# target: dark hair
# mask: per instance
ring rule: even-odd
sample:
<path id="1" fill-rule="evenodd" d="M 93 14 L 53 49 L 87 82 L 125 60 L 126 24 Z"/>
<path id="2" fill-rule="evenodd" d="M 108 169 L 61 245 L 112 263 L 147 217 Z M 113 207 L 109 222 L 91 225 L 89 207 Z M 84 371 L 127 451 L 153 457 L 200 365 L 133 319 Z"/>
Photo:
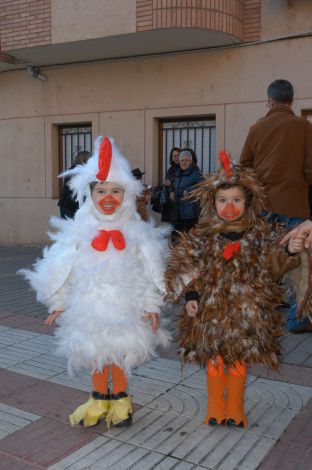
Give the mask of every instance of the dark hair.
<path id="1" fill-rule="evenodd" d="M 99 181 L 95 181 L 91 183 L 89 184 L 91 185 L 89 185 L 91 193 L 92 193 L 96 185 Z"/>
<path id="2" fill-rule="evenodd" d="M 173 160 L 173 154 L 176 150 L 179 154 L 180 152 L 180 148 L 176 147 L 173 147 L 170 152 L 169 158 L 169 162 L 171 166 L 175 166 L 175 164 Z"/>
<path id="3" fill-rule="evenodd" d="M 283 79 L 278 79 L 276 80 L 270 84 L 267 90 L 267 96 L 272 99 L 278 103 L 281 103 L 288 104 L 292 103 L 294 95 L 294 92 L 292 84 L 288 81 Z"/>
<path id="4" fill-rule="evenodd" d="M 78 153 L 73 163 L 75 165 L 80 165 L 84 164 L 88 161 L 92 154 L 91 153 L 91 152 L 85 150 L 78 152 Z"/>
<path id="5" fill-rule="evenodd" d="M 246 200 L 246 207 L 249 207 L 251 203 L 253 195 L 252 194 L 250 190 L 238 183 L 224 183 L 216 187 L 216 192 L 221 189 L 222 190 L 226 190 L 237 187 L 242 190 L 245 196 Z"/>

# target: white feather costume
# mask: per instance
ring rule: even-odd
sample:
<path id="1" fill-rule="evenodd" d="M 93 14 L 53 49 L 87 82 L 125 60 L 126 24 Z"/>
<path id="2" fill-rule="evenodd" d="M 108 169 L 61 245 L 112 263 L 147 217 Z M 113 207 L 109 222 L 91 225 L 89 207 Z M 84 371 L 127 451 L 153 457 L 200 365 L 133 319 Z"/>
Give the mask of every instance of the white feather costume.
<path id="1" fill-rule="evenodd" d="M 37 293 L 37 300 L 47 305 L 50 313 L 56 310 L 65 310 L 57 319 L 59 327 L 56 332 L 57 353 L 67 357 L 69 372 L 85 368 L 92 372 L 102 369 L 105 364 L 116 363 L 129 374 L 132 368 L 142 363 L 155 354 L 155 347 L 159 344 L 165 344 L 167 340 L 165 332 L 161 328 L 154 334 L 150 325 L 144 321 L 144 312 L 159 312 L 163 303 L 164 287 L 163 278 L 167 253 L 166 229 L 154 228 L 152 224 L 141 221 L 135 209 L 135 200 L 141 189 L 141 183 L 134 179 L 128 163 L 113 145 L 112 161 L 106 182 L 114 182 L 125 189 L 123 204 L 113 215 L 102 214 L 95 207 L 91 199 L 90 183 L 97 181 L 99 144 L 101 139 L 97 139 L 94 155 L 88 162 L 64 173 L 63 176 L 71 176 L 70 184 L 81 206 L 72 220 L 51 219 L 52 226 L 58 230 L 56 234 L 50 234 L 55 244 L 44 250 L 43 259 L 37 261 L 33 271 L 23 270 L 23 273 Z M 126 242 L 126 249 L 118 251 L 110 241 L 106 251 L 97 251 L 91 245 L 92 240 L 97 236 L 100 230 L 121 230 Z"/>

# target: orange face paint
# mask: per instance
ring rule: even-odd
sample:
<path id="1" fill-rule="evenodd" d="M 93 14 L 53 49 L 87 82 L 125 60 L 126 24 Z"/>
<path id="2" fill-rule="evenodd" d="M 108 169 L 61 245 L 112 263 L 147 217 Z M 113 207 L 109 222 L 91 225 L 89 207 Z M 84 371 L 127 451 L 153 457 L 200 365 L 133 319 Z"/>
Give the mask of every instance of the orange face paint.
<path id="1" fill-rule="evenodd" d="M 105 196 L 105 197 L 98 201 L 98 204 L 103 212 L 108 215 L 109 215 L 113 214 L 120 205 L 120 201 L 119 201 L 110 195 Z"/>
<path id="2" fill-rule="evenodd" d="M 225 220 L 232 221 L 237 219 L 242 213 L 243 212 L 236 207 L 232 204 L 230 203 L 225 206 L 225 208 L 220 212 L 220 216 Z"/>

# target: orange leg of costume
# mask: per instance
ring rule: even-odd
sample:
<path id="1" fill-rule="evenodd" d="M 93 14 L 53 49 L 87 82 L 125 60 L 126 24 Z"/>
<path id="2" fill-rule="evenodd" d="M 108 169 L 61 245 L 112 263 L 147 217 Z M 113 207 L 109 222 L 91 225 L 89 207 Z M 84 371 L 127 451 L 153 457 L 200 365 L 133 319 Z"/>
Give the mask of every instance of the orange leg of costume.
<path id="1" fill-rule="evenodd" d="M 111 367 L 112 371 L 112 376 L 113 388 L 112 393 L 115 395 L 121 392 L 126 392 L 127 384 L 127 378 L 125 372 L 121 368 L 114 364 L 113 363 Z"/>
<path id="2" fill-rule="evenodd" d="M 244 411 L 244 392 L 246 380 L 247 373 L 245 365 L 238 361 L 236 361 L 233 368 L 229 368 L 228 373 L 226 377 L 227 395 L 227 419 L 235 420 L 235 421 L 238 426 L 242 422 L 244 427 L 247 427 L 247 420 Z"/>
<path id="3" fill-rule="evenodd" d="M 93 390 L 106 395 L 108 394 L 108 382 L 110 370 L 110 366 L 106 365 L 101 372 L 97 372 L 92 374 L 92 378 Z M 127 379 L 123 369 L 114 364 L 111 365 L 113 388 L 112 393 L 117 394 L 121 392 L 125 392 L 127 387 Z"/>
<path id="4" fill-rule="evenodd" d="M 210 359 L 207 366 L 206 374 L 208 393 L 207 414 L 205 419 L 205 423 L 208 424 L 210 418 L 215 418 L 219 425 L 226 417 L 226 404 L 224 395 L 226 383 L 226 377 L 224 373 L 224 366 L 222 358 L 218 355 L 215 363 Z"/>
<path id="5" fill-rule="evenodd" d="M 108 365 L 104 366 L 104 367 L 101 372 L 97 372 L 93 374 L 92 373 L 91 380 L 92 378 L 93 391 L 95 391 L 103 394 L 106 395 L 108 394 L 108 381 L 110 369 Z"/>

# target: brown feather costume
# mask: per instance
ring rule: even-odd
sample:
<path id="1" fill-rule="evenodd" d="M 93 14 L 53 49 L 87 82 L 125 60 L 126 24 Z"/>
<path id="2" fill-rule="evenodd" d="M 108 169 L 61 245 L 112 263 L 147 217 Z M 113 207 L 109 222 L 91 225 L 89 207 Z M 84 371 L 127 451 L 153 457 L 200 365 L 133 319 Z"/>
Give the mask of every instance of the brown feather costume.
<path id="1" fill-rule="evenodd" d="M 218 355 L 222 357 L 225 365 L 232 367 L 237 359 L 245 364 L 262 363 L 271 368 L 277 368 L 280 346 L 277 338 L 282 334 L 281 325 L 281 314 L 277 309 L 282 299 L 282 288 L 275 282 L 286 272 L 298 266 L 300 259 L 299 255 L 289 256 L 278 243 L 282 234 L 264 221 L 258 215 L 261 208 L 263 191 L 256 181 L 253 171 L 232 163 L 230 177 L 226 175 L 222 167 L 215 175 L 207 176 L 189 196 L 198 200 L 201 206 L 201 215 L 198 225 L 186 234 L 182 234 L 178 243 L 174 245 L 167 273 L 168 300 L 178 301 L 186 291 L 195 290 L 199 295 L 199 311 L 196 317 L 188 317 L 184 306 L 178 327 L 181 350 L 185 360 L 195 358 L 202 366 L 206 366 L 209 359 L 215 359 Z M 224 221 L 217 216 L 214 199 L 217 189 L 225 183 L 237 184 L 247 192 L 246 209 L 242 218 L 233 222 Z M 223 257 L 224 248 L 229 242 L 225 235 L 230 232 L 242 232 L 239 251 L 227 260 Z"/>

